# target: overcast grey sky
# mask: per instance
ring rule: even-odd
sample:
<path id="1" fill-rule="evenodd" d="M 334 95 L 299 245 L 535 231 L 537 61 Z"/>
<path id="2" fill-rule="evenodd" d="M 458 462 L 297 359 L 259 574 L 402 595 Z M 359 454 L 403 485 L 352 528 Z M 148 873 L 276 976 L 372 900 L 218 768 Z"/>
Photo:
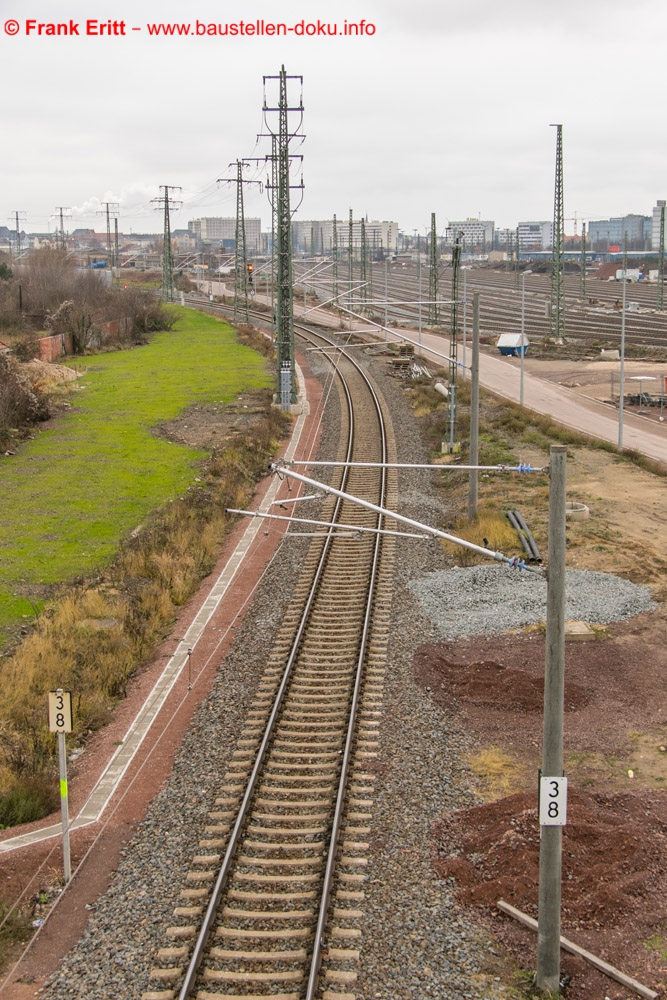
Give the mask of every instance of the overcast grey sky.
<path id="1" fill-rule="evenodd" d="M 428 226 L 434 210 L 441 230 L 448 220 L 480 215 L 502 226 L 552 217 L 555 138 L 550 122 L 564 123 L 565 217 L 600 218 L 634 212 L 649 214 L 658 197 L 667 197 L 667 135 L 662 111 L 667 7 L 663 0 L 477 0 L 473 2 L 442 0 L 290 0 L 157 2 L 116 0 L 98 6 L 81 0 L 0 0 L 0 63 L 2 67 L 4 135 L 0 160 L 0 225 L 20 208 L 28 231 L 48 231 L 56 205 L 73 207 L 67 228 L 104 226 L 96 211 L 104 200 L 121 202 L 121 231 L 157 231 L 162 223 L 149 206 L 162 184 L 182 185 L 183 208 L 172 217 L 174 229 L 201 215 L 234 215 L 235 189 L 214 182 L 230 175 L 229 161 L 270 151 L 267 139 L 256 145 L 262 127 L 262 77 L 280 70 L 304 77 L 304 196 L 298 218 L 353 214 L 395 220 L 407 231 Z M 363 20 L 374 25 L 374 34 L 360 37 L 272 37 L 150 36 L 149 23 L 216 24 L 262 20 L 266 22 L 343 24 Z M 78 37 L 26 35 L 28 18 L 40 23 L 78 23 Z M 99 37 L 84 34 L 87 19 L 125 21 L 126 36 Z M 245 214 L 269 218 L 267 195 L 248 189 Z"/>

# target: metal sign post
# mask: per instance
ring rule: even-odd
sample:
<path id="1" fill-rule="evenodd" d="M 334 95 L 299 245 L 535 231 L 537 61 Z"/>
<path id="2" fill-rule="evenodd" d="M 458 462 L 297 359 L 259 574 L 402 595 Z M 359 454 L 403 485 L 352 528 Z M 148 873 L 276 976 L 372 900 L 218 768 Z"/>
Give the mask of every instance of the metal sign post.
<path id="1" fill-rule="evenodd" d="M 540 836 L 537 962 L 536 982 L 537 988 L 551 994 L 558 992 L 560 976 L 560 925 L 561 891 L 562 828 L 565 818 L 566 784 L 563 779 L 564 656 L 565 581 L 566 525 L 565 511 L 567 450 L 565 446 L 552 446 L 550 452 L 550 485 L 547 596 L 546 654 L 544 692 L 544 723 L 542 777 L 543 789 L 540 799 L 540 811 L 543 817 L 546 811 L 546 824 L 541 821 Z"/>
<path id="2" fill-rule="evenodd" d="M 63 867 L 65 884 L 71 880 L 71 862 L 69 836 L 68 798 L 67 764 L 66 757 L 66 738 L 65 734 L 72 731 L 71 693 L 58 689 L 53 692 L 49 692 L 49 730 L 58 734 L 59 766 L 63 848 Z"/>

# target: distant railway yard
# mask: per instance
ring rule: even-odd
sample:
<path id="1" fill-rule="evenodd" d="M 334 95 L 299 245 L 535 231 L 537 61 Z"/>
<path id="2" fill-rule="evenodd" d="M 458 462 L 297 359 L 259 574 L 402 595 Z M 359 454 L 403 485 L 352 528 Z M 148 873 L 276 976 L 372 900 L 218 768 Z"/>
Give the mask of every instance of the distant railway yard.
<path id="1" fill-rule="evenodd" d="M 158 450 L 193 448 L 199 464 L 169 487 L 168 529 L 143 508 L 139 526 L 126 517 L 91 570 L 88 548 L 77 557 L 69 529 L 66 558 L 85 573 L 70 591 L 14 575 L 12 599 L 50 602 L 42 618 L 20 614 L 2 665 L 9 677 L 30 643 L 61 644 L 66 616 L 76 687 L 94 650 L 122 661 L 123 674 L 95 718 L 95 694 L 86 689 L 87 726 L 70 746 L 73 881 L 63 892 L 56 814 L 2 831 L 5 978 L 0 993 L 10 999 L 259 1000 L 494 1000 L 534 996 L 535 934 L 499 911 L 501 898 L 530 917 L 537 916 L 539 837 L 535 789 L 542 737 L 545 583 L 539 565 L 510 570 L 527 555 L 505 512 L 519 509 L 547 562 L 549 479 L 545 470 L 553 443 L 568 445 L 567 497 L 590 515 L 567 525 L 567 618 L 581 623 L 565 646 L 565 770 L 570 782 L 570 812 L 564 836 L 562 934 L 618 974 L 611 978 L 580 954 L 562 954 L 563 996 L 576 1000 L 657 997 L 667 992 L 667 717 L 664 706 L 664 647 L 667 640 L 664 473 L 635 450 L 628 456 L 562 425 L 555 411 L 513 405 L 519 361 L 507 359 L 512 392 L 482 392 L 480 418 L 480 508 L 468 526 L 468 474 L 455 468 L 467 458 L 470 433 L 470 385 L 463 380 L 457 393 L 459 454 L 443 469 L 449 403 L 433 386 L 447 375 L 450 270 L 440 273 L 438 322 L 428 322 L 427 277 L 414 263 L 375 264 L 364 301 L 358 273 L 336 275 L 341 311 L 324 306 L 335 287 L 330 262 L 295 261 L 296 344 L 300 396 L 285 444 L 275 445 L 280 424 L 263 431 L 262 446 L 288 458 L 263 480 L 248 437 L 259 424 L 262 363 L 247 347 L 271 351 L 258 331 L 271 325 L 259 282 L 238 358 L 224 324 L 225 364 L 241 366 L 219 391 L 209 366 L 201 395 L 195 375 L 179 384 L 179 328 L 90 369 L 81 406 L 52 418 L 42 441 L 69 449 L 66 431 L 93 403 L 111 421 L 119 378 L 138 389 L 133 372 L 154 372 L 180 403 L 164 407 L 156 375 L 149 402 L 134 400 L 142 435 L 159 413 Z M 585 302 L 579 301 L 579 276 L 566 276 L 565 343 L 550 343 L 548 276 L 475 267 L 465 273 L 465 313 L 458 316 L 470 352 L 473 293 L 480 295 L 480 329 L 485 357 L 494 357 L 497 334 L 524 328 L 532 344 L 525 370 L 537 395 L 550 380 L 615 405 L 611 363 L 599 352 L 620 347 L 619 284 L 588 277 Z M 667 318 L 655 309 L 655 287 L 628 285 L 626 320 L 627 374 L 661 377 L 667 361 Z M 659 382 L 626 400 L 634 434 L 661 440 L 660 406 L 637 416 L 663 393 Z M 179 312 L 190 354 L 201 336 L 213 359 L 216 321 Z M 367 509 L 290 478 L 290 460 L 342 463 L 296 467 L 313 479 L 366 502 Z M 394 364 L 401 336 L 431 355 L 417 375 Z M 142 640 L 137 618 L 160 580 L 167 590 L 149 636 Z M 39 436 L 2 457 L 20 487 L 25 459 L 41 455 Z M 478 544 L 480 555 L 419 533 L 420 522 Z M 344 468 L 359 461 L 436 464 L 438 470 Z M 232 305 L 195 293 L 186 304 L 229 317 Z M 245 505 L 262 515 L 229 524 L 219 507 Z M 85 516 L 99 526 L 109 485 Z M 20 749 L 4 730 L 5 767 Z M 228 469 L 234 468 L 236 500 L 224 500 Z M 194 593 L 194 549 L 201 575 L 217 565 Z M 184 542 L 195 523 L 207 541 Z M 106 566 L 120 538 L 123 561 Z"/>
<path id="2" fill-rule="evenodd" d="M 529 263 L 519 271 L 463 264 L 459 278 L 459 292 L 467 301 L 468 337 L 471 329 L 471 300 L 474 292 L 480 292 L 480 329 L 483 336 L 520 331 L 523 299 L 525 332 L 529 339 L 541 344 L 550 337 L 550 278 L 548 274 L 534 273 Z M 622 283 L 587 276 L 585 298 L 581 298 L 579 273 L 565 274 L 564 322 L 567 340 L 588 350 L 620 347 Z M 386 300 L 390 325 L 404 324 L 416 330 L 419 318 L 419 271 L 417 263 L 374 263 L 371 277 L 366 282 L 366 294 L 362 295 L 358 265 L 353 271 L 352 309 L 369 313 L 382 324 Z M 632 346 L 667 351 L 667 313 L 656 308 L 657 290 L 654 282 L 638 281 L 627 284 L 626 323 L 626 341 Z M 316 290 L 322 300 L 332 295 L 332 264 L 302 264 L 296 260 L 296 280 L 305 273 L 306 288 Z M 452 273 L 451 267 L 443 266 L 439 272 L 439 325 L 447 332 L 451 326 L 450 306 Z M 429 267 L 424 263 L 421 277 L 422 321 L 424 328 L 429 324 Z M 349 308 L 349 275 L 344 260 L 338 267 L 338 294 L 342 307 Z M 385 298 L 385 276 L 389 293 Z M 374 304 L 365 306 L 365 298 Z M 392 299 L 402 304 L 392 305 Z"/>

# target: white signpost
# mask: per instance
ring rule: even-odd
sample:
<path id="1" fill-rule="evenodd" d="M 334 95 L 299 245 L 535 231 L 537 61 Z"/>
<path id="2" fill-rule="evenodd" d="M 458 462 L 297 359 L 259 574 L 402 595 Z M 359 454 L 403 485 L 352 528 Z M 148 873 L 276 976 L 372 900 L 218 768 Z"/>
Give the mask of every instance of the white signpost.
<path id="1" fill-rule="evenodd" d="M 49 730 L 58 734 L 59 766 L 63 847 L 63 857 L 64 879 L 67 884 L 71 878 L 71 866 L 69 836 L 68 809 L 68 790 L 65 734 L 72 731 L 71 693 L 59 689 L 53 692 L 49 692 Z"/>
<path id="2" fill-rule="evenodd" d="M 567 777 L 547 777 L 541 776 L 540 781 L 539 814 L 539 826 L 565 826 L 567 819 Z"/>

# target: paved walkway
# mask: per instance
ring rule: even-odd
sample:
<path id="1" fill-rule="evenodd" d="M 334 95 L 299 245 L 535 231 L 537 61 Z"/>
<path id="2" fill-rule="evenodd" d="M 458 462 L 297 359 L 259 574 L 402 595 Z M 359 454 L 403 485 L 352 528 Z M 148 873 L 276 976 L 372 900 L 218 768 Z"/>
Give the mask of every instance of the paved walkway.
<path id="1" fill-rule="evenodd" d="M 535 412 L 552 417 L 557 423 L 586 435 L 618 445 L 619 411 L 606 404 L 524 370 L 524 405 Z M 667 422 L 659 423 L 626 410 L 624 414 L 623 448 L 635 450 L 667 468 Z M 520 398 L 520 364 L 518 359 L 508 359 L 481 352 L 480 357 L 480 385 L 504 398 L 518 403 Z M 399 340 L 414 344 L 426 359 L 446 368 L 449 357 L 449 338 L 423 331 L 420 337 L 417 330 L 392 329 L 385 334 L 392 340 Z M 306 315 L 307 320 L 340 329 L 339 320 L 326 310 L 309 309 Z M 357 322 L 352 332 L 373 332 L 381 341 L 386 336 L 381 329 Z M 465 361 L 469 366 L 471 358 L 469 341 Z M 295 301 L 295 317 L 304 312 Z M 464 361 L 462 345 L 459 345 L 459 360 Z"/>

